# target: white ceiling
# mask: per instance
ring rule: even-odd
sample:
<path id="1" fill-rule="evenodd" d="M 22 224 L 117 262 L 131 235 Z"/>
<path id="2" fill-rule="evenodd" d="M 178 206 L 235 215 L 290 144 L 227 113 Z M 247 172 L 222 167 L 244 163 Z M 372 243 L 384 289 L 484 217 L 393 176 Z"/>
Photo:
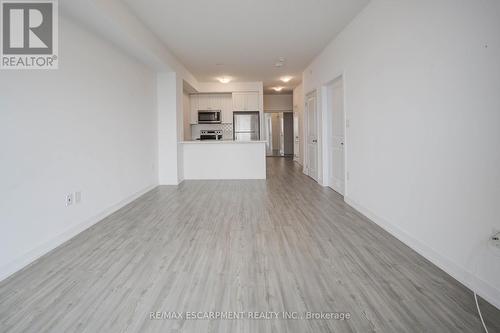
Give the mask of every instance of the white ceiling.
<path id="1" fill-rule="evenodd" d="M 304 69 L 313 59 L 354 17 L 370 0 L 209 0 L 123 0 L 136 14 L 140 20 L 152 30 L 199 81 L 211 82 L 222 76 L 231 76 L 236 81 L 263 81 L 265 90 L 278 85 L 292 88 L 301 81 L 301 74 Z M 286 85 L 278 79 L 286 74 L 295 78 Z M 273 67 L 280 57 L 286 57 L 286 64 L 280 68 Z"/>

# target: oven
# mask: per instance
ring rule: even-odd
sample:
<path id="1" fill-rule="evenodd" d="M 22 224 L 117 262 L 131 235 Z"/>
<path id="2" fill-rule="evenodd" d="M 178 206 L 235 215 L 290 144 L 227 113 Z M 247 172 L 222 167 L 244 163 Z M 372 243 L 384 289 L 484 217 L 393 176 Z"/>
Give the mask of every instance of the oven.
<path id="1" fill-rule="evenodd" d="M 200 133 L 200 140 L 221 140 L 223 139 L 222 130 L 201 130 Z"/>

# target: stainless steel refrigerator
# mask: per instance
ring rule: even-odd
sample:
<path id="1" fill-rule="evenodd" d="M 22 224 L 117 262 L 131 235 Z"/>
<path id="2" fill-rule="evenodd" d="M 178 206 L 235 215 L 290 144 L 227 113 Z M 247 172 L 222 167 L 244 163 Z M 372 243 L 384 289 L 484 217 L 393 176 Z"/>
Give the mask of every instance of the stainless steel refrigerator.
<path id="1" fill-rule="evenodd" d="M 253 112 L 233 112 L 233 136 L 235 141 L 249 141 L 260 140 L 260 130 L 259 111 Z"/>

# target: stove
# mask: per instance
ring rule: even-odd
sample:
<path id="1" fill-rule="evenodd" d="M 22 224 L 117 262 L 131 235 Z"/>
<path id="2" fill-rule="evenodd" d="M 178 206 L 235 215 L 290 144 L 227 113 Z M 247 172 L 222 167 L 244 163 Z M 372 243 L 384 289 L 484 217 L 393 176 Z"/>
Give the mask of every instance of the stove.
<path id="1" fill-rule="evenodd" d="M 219 141 L 217 140 L 222 140 L 223 137 L 222 132 L 224 131 L 220 130 L 201 130 L 200 133 L 200 140 L 214 140 Z"/>

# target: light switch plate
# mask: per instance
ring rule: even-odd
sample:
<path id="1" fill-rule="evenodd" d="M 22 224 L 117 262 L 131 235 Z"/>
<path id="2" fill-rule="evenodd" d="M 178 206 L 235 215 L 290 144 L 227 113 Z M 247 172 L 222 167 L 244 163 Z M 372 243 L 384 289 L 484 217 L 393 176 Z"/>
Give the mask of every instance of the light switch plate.
<path id="1" fill-rule="evenodd" d="M 81 191 L 78 191 L 74 193 L 74 195 L 75 203 L 78 204 L 81 202 Z"/>
<path id="2" fill-rule="evenodd" d="M 70 193 L 66 195 L 66 202 L 65 200 L 66 206 L 68 206 L 72 205 L 74 200 L 73 195 L 73 193 Z"/>
<path id="3" fill-rule="evenodd" d="M 496 255 L 500 256 L 500 232 L 496 232 L 490 237 L 489 244 L 490 246 L 495 253 Z"/>

